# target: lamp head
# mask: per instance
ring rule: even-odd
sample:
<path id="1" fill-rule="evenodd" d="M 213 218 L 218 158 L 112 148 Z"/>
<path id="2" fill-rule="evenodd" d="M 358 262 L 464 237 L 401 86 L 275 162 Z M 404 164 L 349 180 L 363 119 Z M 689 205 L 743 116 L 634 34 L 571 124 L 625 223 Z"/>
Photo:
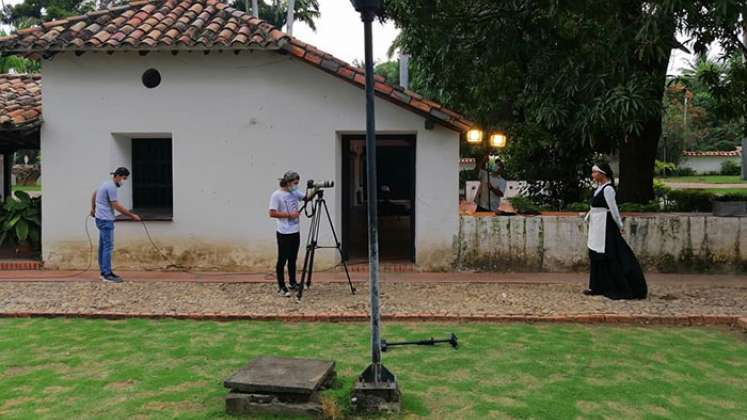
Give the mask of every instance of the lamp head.
<path id="1" fill-rule="evenodd" d="M 483 139 L 483 131 L 479 129 L 475 128 L 473 128 L 467 132 L 467 141 L 470 143 L 476 144 L 477 143 L 481 143 Z"/>
<path id="2" fill-rule="evenodd" d="M 354 7 L 359 13 L 371 13 L 375 15 L 379 15 L 383 9 L 383 0 L 351 0 Z"/>
<path id="3" fill-rule="evenodd" d="M 502 149 L 506 147 L 507 143 L 507 137 L 505 133 L 499 132 L 492 135 L 491 136 L 490 140 L 491 146 L 496 147 L 494 148 Z"/>

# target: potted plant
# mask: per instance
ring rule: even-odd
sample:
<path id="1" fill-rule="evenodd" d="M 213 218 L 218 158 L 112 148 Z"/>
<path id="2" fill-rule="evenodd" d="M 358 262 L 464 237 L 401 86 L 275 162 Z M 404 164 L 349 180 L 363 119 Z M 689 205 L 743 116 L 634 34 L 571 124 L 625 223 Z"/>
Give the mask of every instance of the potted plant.
<path id="1" fill-rule="evenodd" d="M 721 217 L 732 217 L 747 216 L 747 195 L 731 194 L 727 194 L 725 195 L 716 197 L 713 201 L 713 215 Z"/>
<path id="2" fill-rule="evenodd" d="M 11 244 L 15 245 L 17 255 L 30 255 L 34 249 L 38 249 L 40 243 L 41 231 L 41 198 L 31 198 L 26 192 L 20 191 L 16 191 L 11 198 L 8 198 L 3 205 L 3 213 L 0 217 L 0 245 Z"/>

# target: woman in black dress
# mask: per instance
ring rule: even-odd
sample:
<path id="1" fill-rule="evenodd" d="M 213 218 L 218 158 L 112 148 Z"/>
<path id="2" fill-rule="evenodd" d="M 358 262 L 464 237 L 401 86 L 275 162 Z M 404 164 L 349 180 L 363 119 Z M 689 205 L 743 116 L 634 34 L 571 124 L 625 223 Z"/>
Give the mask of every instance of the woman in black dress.
<path id="1" fill-rule="evenodd" d="M 589 288 L 583 292 L 588 295 L 603 295 L 611 299 L 645 299 L 647 295 L 647 288 L 646 281 L 639 263 L 631 249 L 622 237 L 623 229 L 623 224 L 615 198 L 614 177 L 612 170 L 608 164 L 599 164 L 592 167 L 592 178 L 598 186 L 591 200 L 591 209 L 587 217 L 589 224 L 589 232 L 588 245 L 591 269 L 590 273 Z"/>

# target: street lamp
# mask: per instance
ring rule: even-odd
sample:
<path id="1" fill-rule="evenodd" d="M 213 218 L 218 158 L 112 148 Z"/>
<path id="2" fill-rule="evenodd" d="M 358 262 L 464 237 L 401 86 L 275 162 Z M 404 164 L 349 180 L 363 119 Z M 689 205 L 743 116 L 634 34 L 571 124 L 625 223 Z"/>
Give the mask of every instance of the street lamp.
<path id="1" fill-rule="evenodd" d="M 352 394 L 353 405 L 359 410 L 378 411 L 399 409 L 399 391 L 395 376 L 385 368 L 381 362 L 379 283 L 378 215 L 376 155 L 376 141 L 374 99 L 374 84 L 372 22 L 383 11 L 383 0 L 351 0 L 354 7 L 361 15 L 364 26 L 366 98 L 366 119 L 367 181 L 369 256 L 369 296 L 371 315 L 371 363 L 359 377 L 354 386 Z"/>
<path id="2" fill-rule="evenodd" d="M 467 133 L 467 141 L 468 143 L 477 144 L 481 143 L 483 139 L 483 131 L 479 129 L 473 128 L 474 129 L 470 129 Z"/>
<path id="3" fill-rule="evenodd" d="M 490 138 L 490 144 L 491 146 L 496 148 L 501 149 L 505 148 L 507 144 L 507 136 L 505 133 L 501 132 L 497 132 L 497 133 L 492 134 Z"/>

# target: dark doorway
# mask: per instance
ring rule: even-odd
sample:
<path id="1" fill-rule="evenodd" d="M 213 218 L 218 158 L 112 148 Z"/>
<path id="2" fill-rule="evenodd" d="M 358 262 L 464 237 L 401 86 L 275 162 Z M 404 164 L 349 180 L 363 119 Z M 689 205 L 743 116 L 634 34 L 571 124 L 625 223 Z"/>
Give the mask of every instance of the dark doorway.
<path id="1" fill-rule="evenodd" d="M 133 209 L 150 218 L 169 217 L 173 216 L 173 190 L 172 139 L 132 139 L 132 152 L 133 172 L 132 176 L 133 194 Z"/>
<path id="2" fill-rule="evenodd" d="M 380 256 L 382 260 L 395 261 L 415 261 L 415 135 L 378 135 L 377 140 L 377 167 Z M 365 135 L 351 135 L 342 137 L 343 159 L 343 209 L 343 246 L 347 260 L 365 260 L 368 254 L 367 213 L 367 188 Z"/>

